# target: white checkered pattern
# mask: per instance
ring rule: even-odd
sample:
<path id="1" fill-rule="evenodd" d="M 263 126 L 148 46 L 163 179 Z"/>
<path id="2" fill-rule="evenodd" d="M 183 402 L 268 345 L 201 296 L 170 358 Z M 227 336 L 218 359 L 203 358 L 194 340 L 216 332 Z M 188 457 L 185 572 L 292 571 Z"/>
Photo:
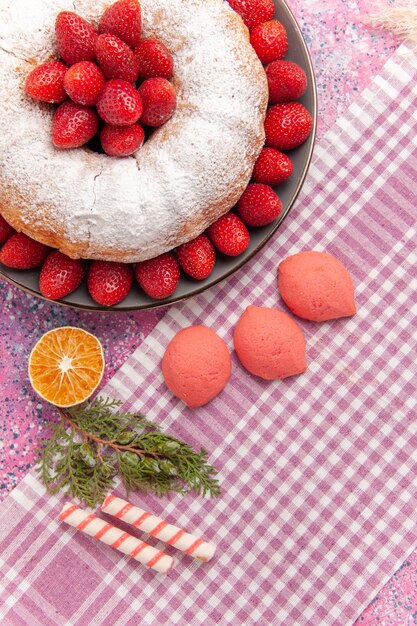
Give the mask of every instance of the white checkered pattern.
<path id="1" fill-rule="evenodd" d="M 0 549 L 4 605 L 0 612 L 4 624 L 59 625 L 103 624 L 122 626 L 133 624 L 228 625 L 350 624 L 417 543 L 415 508 L 417 447 L 415 350 L 417 343 L 416 309 L 415 198 L 413 191 L 417 174 L 416 56 L 404 46 L 390 59 L 383 71 L 319 145 L 301 198 L 274 240 L 259 255 L 226 283 L 170 310 L 104 390 L 110 395 L 124 400 L 127 408 L 140 409 L 194 446 L 205 446 L 220 472 L 222 495 L 215 501 L 177 496 L 167 500 L 136 496 L 133 501 L 184 528 L 197 532 L 218 546 L 216 558 L 202 566 L 182 555 L 172 575 L 162 579 L 84 537 L 75 534 L 55 522 L 62 503 L 45 495 L 33 472 L 15 489 L 3 505 L 0 520 Z M 160 360 L 169 341 L 180 328 L 201 322 L 215 329 L 232 348 L 232 328 L 247 304 L 283 307 L 276 289 L 276 266 L 282 258 L 303 248 L 325 249 L 339 257 L 351 270 L 356 286 L 358 314 L 352 319 L 318 325 L 300 321 L 307 339 L 309 369 L 304 376 L 268 384 L 247 375 L 234 357 L 231 383 L 211 405 L 192 412 L 167 392 L 160 371 Z"/>

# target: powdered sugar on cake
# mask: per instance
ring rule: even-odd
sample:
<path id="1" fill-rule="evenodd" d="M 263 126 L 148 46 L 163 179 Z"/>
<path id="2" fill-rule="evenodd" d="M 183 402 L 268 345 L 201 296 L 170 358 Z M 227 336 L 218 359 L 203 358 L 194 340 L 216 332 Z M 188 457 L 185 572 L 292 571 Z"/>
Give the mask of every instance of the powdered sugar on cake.
<path id="1" fill-rule="evenodd" d="M 0 197 L 0 212 L 15 226 L 35 238 L 60 248 L 69 255 L 131 262 L 153 257 L 194 238 L 236 203 L 249 181 L 254 163 L 264 143 L 263 124 L 267 102 L 267 85 L 262 67 L 249 43 L 246 29 L 238 16 L 221 0 L 141 0 L 145 37 L 153 36 L 162 40 L 174 56 L 174 83 L 177 90 L 177 109 L 172 119 L 159 129 L 134 157 L 115 159 L 83 148 L 70 151 L 57 151 L 51 143 L 50 132 L 53 108 L 32 103 L 24 94 L 24 79 L 35 65 L 48 59 L 54 46 L 54 25 L 57 13 L 63 10 L 74 10 L 96 25 L 108 3 L 101 0 L 39 0 L 34 15 L 33 0 L 3 0 L 0 10 L 0 60 L 3 70 L 0 80 L 2 96 L 0 123 L 0 157 L 2 164 L 2 189 Z"/>

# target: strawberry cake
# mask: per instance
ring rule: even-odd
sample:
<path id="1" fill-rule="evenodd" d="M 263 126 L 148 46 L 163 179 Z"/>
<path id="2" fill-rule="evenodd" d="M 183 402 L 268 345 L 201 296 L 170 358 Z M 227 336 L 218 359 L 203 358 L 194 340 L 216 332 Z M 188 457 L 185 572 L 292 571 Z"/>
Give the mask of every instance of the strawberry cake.
<path id="1" fill-rule="evenodd" d="M 176 110 L 172 117 L 152 134 L 139 151 L 126 158 L 113 158 L 86 145 L 72 150 L 58 150 L 51 140 L 50 131 L 54 111 L 52 105 L 35 102 L 25 94 L 25 79 L 41 63 L 57 59 L 54 27 L 57 14 L 62 11 L 74 11 L 95 26 L 110 2 L 105 0 L 37 0 L 35 12 L 33 0 L 2 0 L 0 8 L 0 50 L 1 76 L 0 155 L 1 165 L 0 214 L 17 230 L 72 257 L 129 263 L 153 258 L 194 239 L 236 204 L 250 181 L 254 164 L 265 142 L 264 123 L 268 98 L 268 83 L 262 65 L 249 40 L 249 33 L 239 16 L 222 0 L 141 0 L 144 38 L 155 38 L 165 43 L 174 60 L 173 86 L 176 92 Z"/>

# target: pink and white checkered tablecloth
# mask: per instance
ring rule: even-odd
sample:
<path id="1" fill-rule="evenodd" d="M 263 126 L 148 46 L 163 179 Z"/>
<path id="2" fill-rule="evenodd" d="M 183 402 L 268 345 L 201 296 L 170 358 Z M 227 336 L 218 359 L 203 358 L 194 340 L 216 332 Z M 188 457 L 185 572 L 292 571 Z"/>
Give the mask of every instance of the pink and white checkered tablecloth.
<path id="1" fill-rule="evenodd" d="M 417 543 L 416 489 L 417 429 L 415 417 L 417 390 L 415 355 L 417 340 L 416 202 L 417 162 L 417 56 L 402 45 L 369 87 L 316 147 L 313 164 L 297 205 L 273 241 L 234 277 L 191 301 L 172 308 L 106 387 L 104 393 L 123 400 L 127 408 L 141 409 L 173 433 L 211 452 L 210 460 L 220 469 L 222 496 L 214 500 L 175 496 L 171 500 L 136 496 L 132 500 L 190 530 L 196 530 L 219 546 L 215 560 L 203 566 L 177 554 L 177 567 L 165 579 L 57 522 L 62 501 L 47 495 L 32 471 L 3 503 L 0 516 L 1 620 L 3 626 L 107 625 L 120 626 L 143 624 L 217 625 L 351 624 Z M 196 411 L 188 410 L 165 390 L 160 371 L 160 360 L 168 341 L 181 327 L 201 323 L 211 326 L 232 346 L 232 328 L 248 303 L 284 308 L 276 289 L 276 266 L 287 254 L 310 248 L 328 250 L 348 265 L 356 284 L 358 314 L 355 318 L 317 325 L 301 321 L 307 339 L 309 368 L 306 375 L 270 384 L 247 375 L 235 359 L 231 383 L 214 402 Z"/>

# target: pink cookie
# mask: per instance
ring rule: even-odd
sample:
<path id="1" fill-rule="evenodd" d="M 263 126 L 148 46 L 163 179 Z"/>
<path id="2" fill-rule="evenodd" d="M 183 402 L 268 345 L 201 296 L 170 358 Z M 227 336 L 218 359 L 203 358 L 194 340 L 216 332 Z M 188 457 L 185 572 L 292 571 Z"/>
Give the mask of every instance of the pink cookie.
<path id="1" fill-rule="evenodd" d="M 314 251 L 306 251 L 291 256 L 281 262 L 278 268 L 278 287 L 282 298 L 291 311 L 298 316 L 305 319 L 318 322 L 345 317 L 353 316 L 356 312 L 354 296 L 354 287 L 351 276 L 343 264 L 333 256 L 327 253 Z"/>
<path id="2" fill-rule="evenodd" d="M 162 363 L 162 371 L 166 384 L 172 393 L 183 401 L 191 408 L 199 407 L 209 402 L 221 392 L 230 378 L 231 370 L 231 358 L 225 342 L 210 328 L 203 326 L 193 326 L 182 330 L 172 339 L 165 352 Z"/>
<path id="3" fill-rule="evenodd" d="M 266 380 L 282 379 L 291 376 L 303 373 L 307 369 L 306 358 L 306 344 L 302 330 L 294 320 L 286 314 L 277 310 L 263 307 L 249 306 L 243 314 L 235 327 L 234 336 L 234 344 L 236 353 L 242 364 L 249 372 Z"/>

